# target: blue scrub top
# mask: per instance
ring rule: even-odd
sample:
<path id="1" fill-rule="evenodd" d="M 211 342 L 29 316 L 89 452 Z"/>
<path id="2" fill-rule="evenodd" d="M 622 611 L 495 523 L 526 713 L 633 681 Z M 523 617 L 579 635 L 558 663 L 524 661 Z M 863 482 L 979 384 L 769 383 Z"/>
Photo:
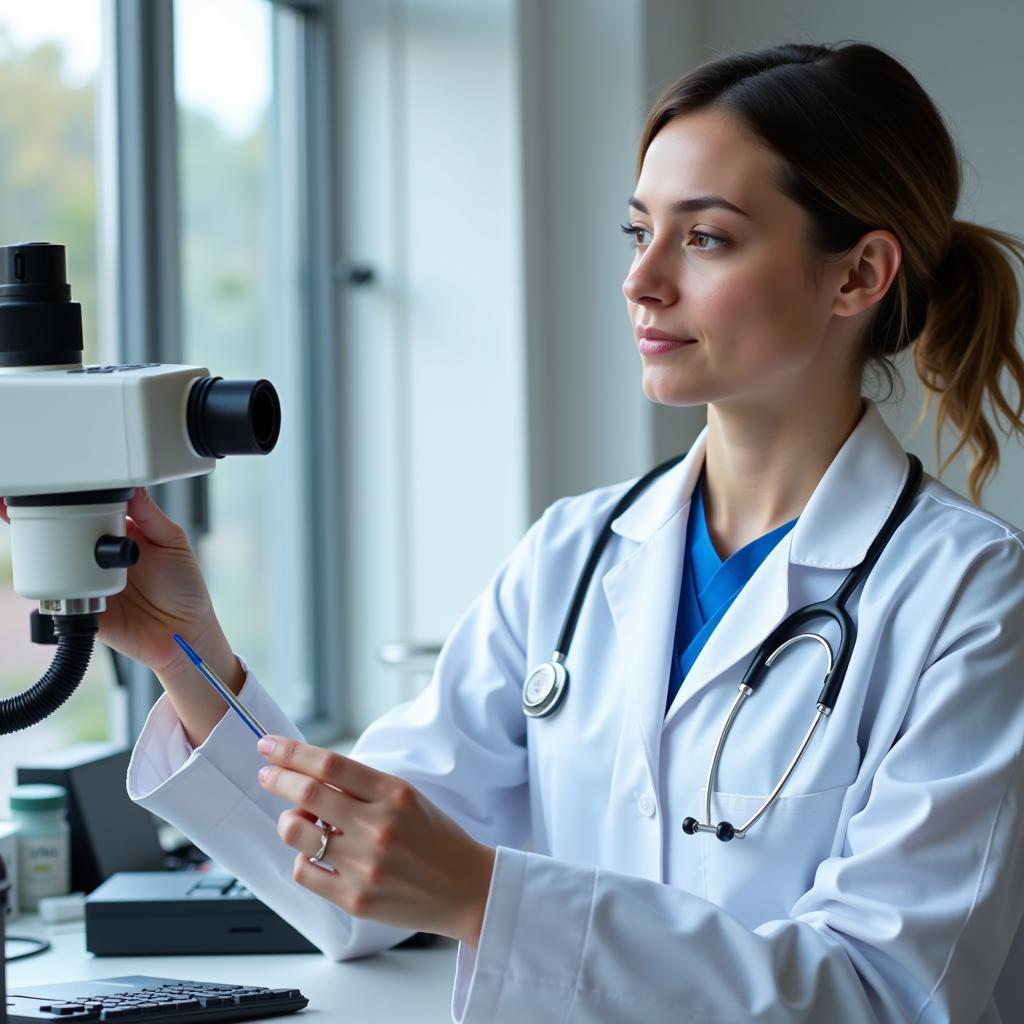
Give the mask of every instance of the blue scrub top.
<path id="1" fill-rule="evenodd" d="M 723 562 L 715 548 L 708 532 L 703 499 L 704 468 L 695 489 L 687 527 L 686 552 L 677 618 L 674 653 L 666 703 L 666 714 L 690 668 L 717 624 L 742 588 L 771 550 L 797 522 L 796 518 L 747 544 Z"/>

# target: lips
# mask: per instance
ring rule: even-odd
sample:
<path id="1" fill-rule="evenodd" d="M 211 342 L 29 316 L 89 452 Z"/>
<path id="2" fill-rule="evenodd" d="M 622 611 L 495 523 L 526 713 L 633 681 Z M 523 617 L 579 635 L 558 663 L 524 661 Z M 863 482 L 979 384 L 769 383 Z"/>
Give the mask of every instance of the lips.
<path id="1" fill-rule="evenodd" d="M 655 355 L 667 353 L 682 349 L 696 344 L 696 340 L 662 340 L 650 338 L 639 338 L 638 347 L 641 354 L 646 355 Z"/>
<path id="2" fill-rule="evenodd" d="M 689 339 L 677 336 L 649 325 L 638 327 L 637 332 L 638 348 L 642 355 L 657 355 L 674 351 L 695 343 L 697 339 Z"/>
<path id="3" fill-rule="evenodd" d="M 680 344 L 695 341 L 696 339 L 678 336 L 651 326 L 640 326 L 637 330 L 638 339 L 649 341 L 672 342 Z"/>

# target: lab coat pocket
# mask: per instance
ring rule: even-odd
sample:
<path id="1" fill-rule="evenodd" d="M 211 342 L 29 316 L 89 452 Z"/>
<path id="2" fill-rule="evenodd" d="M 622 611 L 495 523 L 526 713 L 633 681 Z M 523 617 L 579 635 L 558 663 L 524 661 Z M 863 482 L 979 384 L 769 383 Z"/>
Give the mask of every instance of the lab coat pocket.
<path id="1" fill-rule="evenodd" d="M 842 785 L 815 792 L 779 795 L 743 838 L 724 842 L 709 833 L 697 833 L 691 841 L 700 842 L 705 884 L 705 897 L 711 902 L 721 906 L 751 928 L 767 920 L 787 917 L 796 899 L 811 887 L 818 865 L 831 854 L 841 810 L 848 786 Z M 766 797 L 715 791 L 711 803 L 712 822 L 728 821 L 739 829 L 760 807 Z M 704 787 L 700 790 L 700 805 L 703 810 Z"/>

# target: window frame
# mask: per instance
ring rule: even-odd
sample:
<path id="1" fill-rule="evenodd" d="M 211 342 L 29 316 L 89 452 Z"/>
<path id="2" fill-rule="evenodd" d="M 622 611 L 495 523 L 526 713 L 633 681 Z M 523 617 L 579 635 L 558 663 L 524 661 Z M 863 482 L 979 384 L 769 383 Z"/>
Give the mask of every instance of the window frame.
<path id="1" fill-rule="evenodd" d="M 307 289 L 301 333 L 309 347 L 301 386 L 304 435 L 307 439 L 305 472 L 310 490 L 302 496 L 306 518 L 298 555 L 308 561 L 311 581 L 306 636 L 288 639 L 309 646 L 313 676 L 313 711 L 311 719 L 297 723 L 311 743 L 326 744 L 344 736 L 342 601 L 341 544 L 335 511 L 342 507 L 340 414 L 337 390 L 341 361 L 336 339 L 333 177 L 335 126 L 330 52 L 334 13 L 329 0 L 261 0 L 275 8 L 290 10 L 301 18 L 298 60 L 301 124 L 302 195 L 298 198 L 300 259 Z M 182 290 L 173 4 L 139 0 L 106 0 L 105 25 L 112 55 L 112 90 L 117 142 L 112 171 L 115 178 L 111 261 L 118 292 L 111 321 L 119 358 L 127 362 L 182 363 Z M 194 547 L 209 525 L 206 475 L 154 487 L 154 496 L 171 517 L 185 528 Z M 112 652 L 118 678 L 127 686 L 129 742 L 134 742 L 162 688 L 148 667 Z"/>

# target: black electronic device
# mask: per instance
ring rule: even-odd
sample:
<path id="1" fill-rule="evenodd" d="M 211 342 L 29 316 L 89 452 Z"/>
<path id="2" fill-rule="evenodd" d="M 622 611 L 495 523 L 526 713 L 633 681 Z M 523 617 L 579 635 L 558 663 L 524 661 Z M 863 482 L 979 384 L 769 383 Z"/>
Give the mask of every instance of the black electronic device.
<path id="1" fill-rule="evenodd" d="M 64 787 L 68 794 L 67 810 L 70 834 L 71 890 L 89 893 L 112 874 L 120 871 L 157 870 L 164 866 L 164 854 L 159 842 L 156 823 L 149 813 L 129 798 L 125 785 L 131 750 L 105 743 L 82 743 L 18 764 L 16 774 L 18 783 L 52 783 Z"/>
<path id="2" fill-rule="evenodd" d="M 241 881 L 228 874 L 198 870 L 154 872 L 123 872 L 114 875 L 85 898 L 86 949 L 96 955 L 191 955 L 319 952 L 316 946 L 253 895 Z M 419 948 L 434 945 L 437 935 L 418 931 L 401 942 L 394 948 Z"/>
<path id="3" fill-rule="evenodd" d="M 93 1021 L 102 1022 L 126 1019 L 143 1024 L 150 1021 L 171 1024 L 193 1024 L 256 1020 L 303 1009 L 309 1002 L 298 989 L 271 989 L 266 987 L 219 984 L 137 975 L 38 985 L 8 993 L 9 1024 L 38 1024 L 42 1021 Z"/>
<path id="4" fill-rule="evenodd" d="M 252 894 L 238 879 L 226 874 L 198 871 L 122 872 L 114 875 L 87 896 L 85 907 L 86 948 L 95 955 L 189 955 L 318 952 L 314 945 Z"/>

